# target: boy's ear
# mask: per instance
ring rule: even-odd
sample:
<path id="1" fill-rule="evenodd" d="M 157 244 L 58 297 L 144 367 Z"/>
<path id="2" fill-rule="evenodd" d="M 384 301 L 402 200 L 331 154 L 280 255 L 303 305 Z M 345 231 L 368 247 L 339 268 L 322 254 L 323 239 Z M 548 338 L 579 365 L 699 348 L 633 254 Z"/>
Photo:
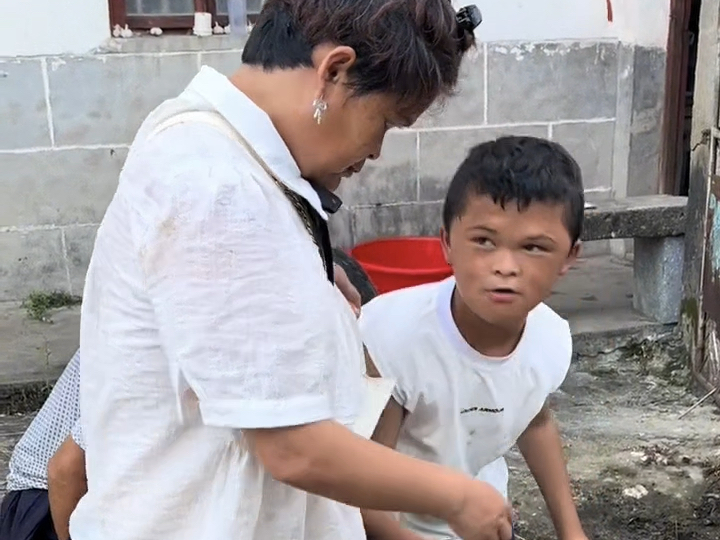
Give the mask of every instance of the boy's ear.
<path id="1" fill-rule="evenodd" d="M 581 253 L 582 249 L 582 243 L 579 239 L 573 246 L 570 251 L 560 271 L 559 275 L 563 276 L 573 267 Z"/>
<path id="2" fill-rule="evenodd" d="M 444 226 L 440 230 L 440 237 L 441 245 L 446 262 L 451 266 L 450 249 L 450 244 L 449 231 L 446 230 Z"/>

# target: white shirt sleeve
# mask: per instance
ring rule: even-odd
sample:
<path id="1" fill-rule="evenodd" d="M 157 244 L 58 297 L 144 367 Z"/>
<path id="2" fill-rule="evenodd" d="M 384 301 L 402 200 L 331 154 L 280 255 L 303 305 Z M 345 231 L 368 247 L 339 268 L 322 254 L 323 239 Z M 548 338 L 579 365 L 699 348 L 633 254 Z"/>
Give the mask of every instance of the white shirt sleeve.
<path id="1" fill-rule="evenodd" d="M 392 394 L 393 399 L 407 411 L 412 412 L 415 407 L 417 400 L 414 389 L 415 373 L 416 369 L 412 362 L 408 360 L 407 355 L 402 349 L 405 344 L 403 340 L 404 332 L 400 332 L 389 322 L 393 320 L 393 313 L 386 298 L 378 297 L 363 307 L 359 320 L 361 335 L 375 366 L 382 376 L 392 380 L 395 385 Z"/>
<path id="2" fill-rule="evenodd" d="M 298 220 L 282 192 L 268 180 L 255 178 L 252 173 L 224 165 L 222 156 L 213 163 L 213 155 L 183 162 L 184 171 L 144 190 L 155 198 L 147 207 L 159 209 L 147 226 L 140 251 L 148 290 L 158 322 L 161 345 L 175 373 L 178 398 L 190 387 L 197 397 L 203 424 L 238 429 L 267 428 L 306 424 L 336 417 L 332 401 L 337 359 L 328 354 L 327 342 L 337 338 L 326 321 L 337 318 L 337 305 L 327 301 L 328 289 L 336 294 L 326 277 L 317 249 L 306 231 L 294 223 Z M 217 143 L 222 152 L 230 149 L 220 138 Z"/>
<path id="3" fill-rule="evenodd" d="M 557 360 L 554 364 L 556 368 L 553 373 L 551 392 L 555 392 L 560 388 L 566 377 L 572 361 L 573 347 L 571 330 L 567 321 L 561 319 L 558 335 L 558 346 L 557 351 L 558 356 Z"/>

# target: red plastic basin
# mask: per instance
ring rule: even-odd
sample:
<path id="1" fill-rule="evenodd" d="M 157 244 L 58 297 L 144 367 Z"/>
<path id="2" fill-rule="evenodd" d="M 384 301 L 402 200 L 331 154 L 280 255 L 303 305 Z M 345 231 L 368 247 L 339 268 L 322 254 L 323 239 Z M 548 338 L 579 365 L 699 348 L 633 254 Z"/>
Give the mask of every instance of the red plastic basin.
<path id="1" fill-rule="evenodd" d="M 403 288 L 439 281 L 450 276 L 452 272 L 451 268 L 445 261 L 439 238 L 423 237 L 402 237 L 381 239 L 361 244 L 352 249 L 351 254 L 363 268 L 380 294 Z"/>

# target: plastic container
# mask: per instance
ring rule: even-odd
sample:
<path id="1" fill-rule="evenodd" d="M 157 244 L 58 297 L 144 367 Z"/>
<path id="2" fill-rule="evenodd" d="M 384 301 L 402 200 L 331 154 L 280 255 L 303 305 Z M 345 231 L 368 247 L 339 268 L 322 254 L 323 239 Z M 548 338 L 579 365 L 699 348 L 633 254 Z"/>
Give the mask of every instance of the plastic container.
<path id="1" fill-rule="evenodd" d="M 230 34 L 238 36 L 244 36 L 248 34 L 247 0 L 228 0 L 227 4 L 228 8 L 228 15 L 230 30 Z"/>
<path id="2" fill-rule="evenodd" d="M 452 274 L 452 270 L 445 260 L 439 238 L 429 237 L 402 237 L 381 239 L 358 245 L 351 251 L 351 255 L 359 262 L 380 294 L 403 288 L 439 281 L 448 277 Z"/>
<path id="3" fill-rule="evenodd" d="M 200 37 L 206 37 L 212 35 L 212 16 L 210 13 L 196 12 L 194 15 L 194 21 L 193 34 Z"/>

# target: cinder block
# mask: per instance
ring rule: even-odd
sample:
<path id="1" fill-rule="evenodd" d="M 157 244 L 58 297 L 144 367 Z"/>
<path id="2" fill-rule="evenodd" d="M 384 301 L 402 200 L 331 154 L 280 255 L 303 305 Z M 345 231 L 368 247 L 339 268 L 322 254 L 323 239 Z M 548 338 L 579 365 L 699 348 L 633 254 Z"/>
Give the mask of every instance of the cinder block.
<path id="1" fill-rule="evenodd" d="M 627 187 L 628 195 L 648 195 L 657 193 L 659 189 L 659 171 L 662 140 L 662 127 L 664 100 L 666 53 L 664 49 L 657 47 L 646 47 L 636 46 L 634 52 L 633 87 L 633 97 L 629 133 Z"/>
<path id="2" fill-rule="evenodd" d="M 417 179 L 418 175 L 417 144 L 418 132 L 398 130 L 390 132 L 386 135 L 381 156 L 377 161 L 367 161 L 363 170 L 360 174 L 343 181 L 338 193 L 348 207 L 362 205 L 417 201 Z"/>
<path id="3" fill-rule="evenodd" d="M 502 128 L 484 128 L 444 131 L 434 131 L 420 132 L 420 176 L 419 197 L 421 201 L 433 201 L 444 200 L 447 188 L 453 175 L 472 147 L 480 143 L 492 140 L 502 135 L 521 135 L 546 137 L 548 132 L 547 126 L 527 126 L 519 125 Z"/>
<path id="4" fill-rule="evenodd" d="M 431 127 L 475 126 L 485 124 L 484 112 L 485 90 L 485 58 L 482 44 L 480 44 L 477 53 L 468 55 L 463 59 L 456 93 L 451 97 L 440 101 L 429 109 L 419 120 L 416 127 L 420 128 Z"/>
<path id="5" fill-rule="evenodd" d="M 560 124 L 553 126 L 553 139 L 563 145 L 577 161 L 581 168 L 583 176 L 584 189 L 612 188 L 613 154 L 615 124 L 612 120 L 608 122 Z"/>
<path id="6" fill-rule="evenodd" d="M 201 53 L 200 60 L 201 65 L 206 65 L 215 69 L 224 75 L 229 76 L 236 72 L 242 66 L 242 52 L 241 48 L 236 50 L 218 51 L 205 52 Z"/>
<path id="7" fill-rule="evenodd" d="M 328 223 L 332 246 L 337 248 L 344 249 L 351 248 L 353 245 L 352 222 L 352 210 L 343 207 L 335 214 L 330 216 Z"/>
<path id="8" fill-rule="evenodd" d="M 495 124 L 551 121 L 563 119 L 611 118 L 615 116 L 617 85 L 617 44 L 593 41 L 568 43 L 527 43 L 493 44 L 488 46 L 488 124 Z"/>
<path id="9" fill-rule="evenodd" d="M 38 230 L 22 232 L 6 232 L 0 233 L 0 301 L 22 300 L 33 290 L 42 290 L 46 291 L 59 290 L 67 291 L 69 287 L 65 262 L 62 247 L 61 232 L 58 228 L 51 230 Z"/>
<path id="10" fill-rule="evenodd" d="M 37 225 L 62 225 L 80 223 L 96 223 L 100 221 L 116 189 L 119 172 L 124 162 L 127 152 L 125 148 L 107 149 L 78 149 L 55 151 L 46 151 L 24 154 L 0 154 L 0 226 L 19 227 Z"/>
<path id="11" fill-rule="evenodd" d="M 661 323 L 669 324 L 678 322 L 682 293 L 682 273 L 684 261 L 684 236 L 657 238 L 638 238 L 634 240 L 634 255 L 633 259 L 634 287 L 633 306 L 639 311 L 645 315 Z"/>
<path id="12" fill-rule="evenodd" d="M 197 72 L 197 53 L 166 55 L 114 55 L 52 58 L 48 60 L 49 86 L 57 145 L 129 144 L 146 115 L 164 100 L 178 95 Z"/>
<path id="13" fill-rule="evenodd" d="M 65 245 L 67 261 L 69 270 L 71 293 L 82 296 L 87 271 L 98 227 L 93 225 L 91 226 L 82 226 L 68 227 L 63 230 L 65 237 Z"/>
<path id="14" fill-rule="evenodd" d="M 353 227 L 355 244 L 382 237 L 401 236 L 435 236 L 439 234 L 441 223 L 441 203 L 408 203 L 396 205 L 358 208 L 353 211 L 354 216 Z"/>
<path id="15" fill-rule="evenodd" d="M 49 130 L 41 61 L 35 58 L 0 60 L 0 150 L 7 149 L 17 149 L 31 147 L 47 147 L 51 143 Z"/>

